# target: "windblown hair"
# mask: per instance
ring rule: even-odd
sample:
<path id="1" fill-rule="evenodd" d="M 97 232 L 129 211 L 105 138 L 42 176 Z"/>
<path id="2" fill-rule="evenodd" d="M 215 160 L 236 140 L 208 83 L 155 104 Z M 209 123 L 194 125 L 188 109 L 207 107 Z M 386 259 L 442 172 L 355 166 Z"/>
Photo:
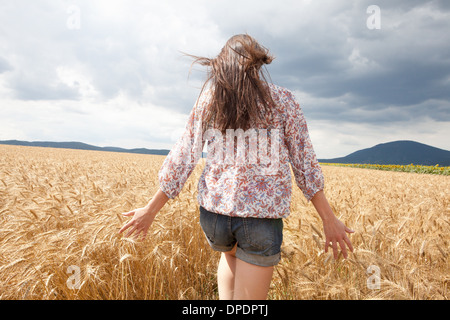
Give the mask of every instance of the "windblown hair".
<path id="1" fill-rule="evenodd" d="M 260 119 L 263 123 L 267 123 L 273 101 L 262 66 L 271 63 L 274 57 L 270 55 L 268 50 L 262 46 L 251 36 L 242 34 L 231 37 L 227 42 L 217 57 L 213 59 L 191 56 L 195 58 L 193 64 L 197 63 L 208 67 L 207 79 L 203 85 L 202 93 L 207 84 L 211 85 L 212 93 L 211 100 L 205 113 L 203 124 L 203 129 L 209 126 L 219 130 L 224 133 L 226 129 L 240 129 L 247 130 Z"/>

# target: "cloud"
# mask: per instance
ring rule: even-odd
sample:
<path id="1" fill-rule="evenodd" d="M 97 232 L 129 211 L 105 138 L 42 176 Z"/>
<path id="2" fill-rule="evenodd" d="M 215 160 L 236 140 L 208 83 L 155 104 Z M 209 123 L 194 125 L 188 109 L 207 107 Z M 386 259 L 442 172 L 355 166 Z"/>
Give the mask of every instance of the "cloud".
<path id="1" fill-rule="evenodd" d="M 287 78 L 286 84 L 322 97 L 336 97 L 349 93 L 365 98 L 367 102 L 404 104 L 419 103 L 431 98 L 450 98 L 444 81 L 450 72 L 450 61 L 448 57 L 448 46 L 450 35 L 442 31 L 450 27 L 450 13 L 439 11 L 429 4 L 420 2 L 424 5 L 403 11 L 397 7 L 393 10 L 381 8 L 381 30 L 368 30 L 363 19 L 368 17 L 363 6 L 348 6 L 343 8 L 338 15 L 333 16 L 331 10 L 315 23 L 299 18 L 304 24 L 297 27 L 299 31 L 296 38 L 286 36 L 276 46 L 281 55 L 281 66 L 273 71 L 277 76 Z"/>
<path id="2" fill-rule="evenodd" d="M 4 72 L 9 71 L 12 69 L 10 65 L 5 59 L 0 56 L 0 74 Z"/>
<path id="3" fill-rule="evenodd" d="M 445 134 L 450 118 L 450 36 L 446 31 L 450 26 L 450 6 L 447 1 L 377 1 L 380 11 L 380 29 L 370 30 L 367 26 L 369 1 L 311 1 L 287 0 L 282 2 L 222 0 L 170 1 L 55 1 L 51 0 L 19 1 L 0 3 L 0 101 L 3 125 L 0 137 L 59 140 L 73 140 L 125 147 L 171 147 L 196 99 L 205 74 L 198 66 L 189 74 L 191 59 L 183 56 L 182 52 L 213 58 L 232 34 L 248 32 L 271 50 L 277 59 L 267 67 L 273 81 L 294 91 L 304 110 L 317 151 L 325 157 L 342 156 L 349 149 L 363 147 L 401 137 L 413 137 L 419 141 L 450 150 Z"/>
<path id="4" fill-rule="evenodd" d="M 143 97 L 149 86 L 156 88 L 179 87 L 179 83 L 187 81 L 189 60 L 182 60 L 181 50 L 207 53 L 216 37 L 214 26 L 206 19 L 201 18 L 202 13 L 185 2 L 135 2 L 131 5 L 123 1 L 80 1 L 77 6 L 80 19 L 80 29 L 67 28 L 66 21 L 71 16 L 66 10 L 70 5 L 63 2 L 53 6 L 48 2 L 42 1 L 27 5 L 20 2 L 18 6 L 8 6 L 9 12 L 4 11 L 3 21 L 8 21 L 6 48 L 16 71 L 9 76 L 9 84 L 18 99 L 42 100 L 63 98 L 66 93 L 69 100 L 76 98 L 76 88 L 60 82 L 56 69 L 62 66 L 76 66 L 90 81 L 100 95 L 105 99 L 113 98 L 122 91 L 138 99 Z M 28 27 L 24 27 L 24 20 L 28 21 Z M 45 11 L 48 7 L 52 8 L 51 13 Z M 153 95 L 167 102 L 160 95 Z M 210 39 L 207 43 L 203 39 Z"/>

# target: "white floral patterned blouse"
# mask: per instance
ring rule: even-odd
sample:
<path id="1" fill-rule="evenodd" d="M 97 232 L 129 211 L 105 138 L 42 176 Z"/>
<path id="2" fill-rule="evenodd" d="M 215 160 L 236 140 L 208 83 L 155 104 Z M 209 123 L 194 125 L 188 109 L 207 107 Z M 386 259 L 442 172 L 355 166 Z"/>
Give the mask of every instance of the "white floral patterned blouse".
<path id="1" fill-rule="evenodd" d="M 208 142 L 207 149 L 208 155 L 205 166 L 198 183 L 198 203 L 209 211 L 231 216 L 266 218 L 286 218 L 290 212 L 292 184 L 291 167 L 297 185 L 302 191 L 308 201 L 319 191 L 324 189 L 324 179 L 311 142 L 303 113 L 292 92 L 275 84 L 269 84 L 274 104 L 269 128 L 253 123 L 251 131 L 228 130 L 223 138 L 219 130 L 201 131 L 202 114 L 209 101 L 210 91 L 206 90 L 199 98 L 191 112 L 185 131 L 165 159 L 159 173 L 160 188 L 171 200 L 177 196 L 199 160 L 205 142 Z"/>

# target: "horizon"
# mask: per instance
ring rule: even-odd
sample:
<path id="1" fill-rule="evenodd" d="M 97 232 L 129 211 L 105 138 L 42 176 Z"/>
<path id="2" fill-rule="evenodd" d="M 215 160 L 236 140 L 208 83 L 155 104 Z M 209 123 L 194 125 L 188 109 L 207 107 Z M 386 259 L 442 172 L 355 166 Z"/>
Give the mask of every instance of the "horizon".
<path id="1" fill-rule="evenodd" d="M 151 151 L 166 151 L 170 152 L 171 149 L 159 148 L 149 148 L 143 147 L 129 148 L 125 148 L 116 146 L 108 145 L 100 146 L 102 145 L 96 145 L 88 143 L 81 141 L 61 141 L 39 140 L 30 140 L 30 141 L 14 139 L 8 139 L 6 140 L 0 140 L 0 145 L 3 142 L 8 142 L 12 141 L 32 143 L 38 143 L 42 142 L 51 143 L 79 143 L 87 145 L 94 147 L 105 148 L 116 148 L 126 150 L 130 150 L 143 149 Z M 317 155 L 317 160 L 329 160 L 343 158 L 352 154 L 356 152 L 376 147 L 380 145 L 395 143 L 402 142 L 410 142 L 423 145 L 444 151 L 450 152 L 450 150 L 445 149 L 441 148 L 428 144 L 417 141 L 411 140 L 396 140 L 394 141 L 390 141 L 378 143 L 368 147 L 363 147 L 360 149 L 355 150 L 343 155 L 331 158 L 327 158 L 321 157 Z M 208 152 L 202 151 L 202 156 Z M 105 151 L 103 150 L 97 150 L 100 151 Z"/>

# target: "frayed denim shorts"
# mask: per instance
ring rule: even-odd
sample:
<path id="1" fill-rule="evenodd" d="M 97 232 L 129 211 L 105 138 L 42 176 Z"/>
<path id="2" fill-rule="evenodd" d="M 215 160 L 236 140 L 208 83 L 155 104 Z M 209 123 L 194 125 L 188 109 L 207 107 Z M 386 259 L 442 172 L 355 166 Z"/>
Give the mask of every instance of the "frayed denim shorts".
<path id="1" fill-rule="evenodd" d="M 281 246 L 283 238 L 283 223 L 282 218 L 278 219 L 260 218 L 245 218 L 228 216 L 211 212 L 200 206 L 200 224 L 209 244 L 215 251 L 224 252 L 231 251 L 237 242 L 236 257 L 248 263 L 265 267 L 277 265 L 281 257 Z"/>

